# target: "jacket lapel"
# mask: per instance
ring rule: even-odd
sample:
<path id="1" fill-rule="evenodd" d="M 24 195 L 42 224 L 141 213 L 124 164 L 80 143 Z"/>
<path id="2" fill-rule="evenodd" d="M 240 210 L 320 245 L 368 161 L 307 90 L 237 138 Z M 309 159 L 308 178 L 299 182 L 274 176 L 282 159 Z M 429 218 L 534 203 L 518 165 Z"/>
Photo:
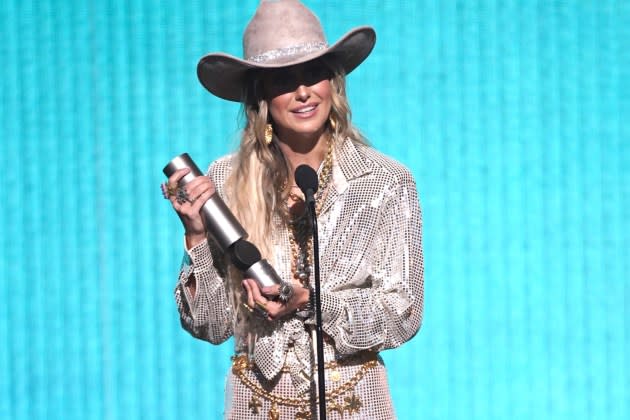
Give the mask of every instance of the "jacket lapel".
<path id="1" fill-rule="evenodd" d="M 372 171 L 366 163 L 363 155 L 350 139 L 346 139 L 338 150 L 335 150 L 335 157 L 333 165 L 331 183 L 328 188 L 328 191 L 323 199 L 324 200 L 319 214 L 324 214 L 337 200 L 340 195 L 344 193 L 349 186 L 349 182 L 354 179 L 367 174 Z"/>

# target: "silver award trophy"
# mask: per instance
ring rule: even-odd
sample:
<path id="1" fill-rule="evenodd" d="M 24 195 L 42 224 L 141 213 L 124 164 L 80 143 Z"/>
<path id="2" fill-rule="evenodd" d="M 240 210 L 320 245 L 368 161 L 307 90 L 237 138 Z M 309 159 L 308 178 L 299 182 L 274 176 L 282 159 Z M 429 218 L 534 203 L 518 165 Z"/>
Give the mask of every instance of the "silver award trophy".
<path id="1" fill-rule="evenodd" d="M 246 241 L 247 233 L 234 216 L 219 195 L 216 193 L 211 196 L 199 211 L 204 220 L 205 226 L 209 234 L 222 251 L 229 255 L 233 264 L 244 273 L 244 277 L 254 279 L 261 288 L 280 284 L 281 288 L 279 299 L 287 301 L 290 296 L 287 289 L 292 287 L 281 280 L 275 270 L 266 259 L 261 259 L 261 254 L 254 244 Z M 191 170 L 179 182 L 180 188 L 203 174 L 188 154 L 184 153 L 172 159 L 164 168 L 163 172 L 168 178 L 177 170 L 187 168 Z M 289 296 L 283 296 L 283 287 Z"/>

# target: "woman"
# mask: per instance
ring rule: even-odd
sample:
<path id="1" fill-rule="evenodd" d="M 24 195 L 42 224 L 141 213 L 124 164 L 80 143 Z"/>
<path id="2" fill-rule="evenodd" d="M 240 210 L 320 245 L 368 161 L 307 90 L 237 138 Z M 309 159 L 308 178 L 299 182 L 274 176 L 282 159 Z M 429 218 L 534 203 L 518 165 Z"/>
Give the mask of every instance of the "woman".
<path id="1" fill-rule="evenodd" d="M 370 148 L 350 122 L 350 111 L 345 93 L 345 76 L 367 57 L 375 44 L 375 32 L 367 26 L 354 29 L 329 48 L 318 19 L 297 0 L 262 1 L 244 33 L 244 60 L 218 53 L 204 56 L 197 67 L 200 81 L 215 96 L 243 103 L 246 121 L 238 151 L 211 164 L 207 177 L 199 177 L 179 189 L 178 182 L 188 170 L 177 170 L 162 188 L 184 224 L 187 249 L 175 293 L 183 327 L 196 337 L 218 345 L 234 335 L 236 355 L 226 384 L 226 418 L 313 418 L 316 412 L 313 378 L 317 377 L 313 351 L 313 291 L 311 226 L 305 211 L 304 198 L 294 180 L 294 170 L 303 163 L 318 171 L 319 188 L 316 196 L 320 251 L 322 319 L 325 336 L 326 400 L 328 418 L 395 418 L 384 366 L 377 352 L 399 346 L 413 337 L 421 325 L 423 306 L 423 261 L 421 245 L 421 215 L 414 181 L 408 169 Z M 278 299 L 279 287 L 260 288 L 253 279 L 244 279 L 208 237 L 198 210 L 215 192 L 224 199 L 253 242 L 285 281 L 292 283 L 293 292 L 288 299 Z"/>

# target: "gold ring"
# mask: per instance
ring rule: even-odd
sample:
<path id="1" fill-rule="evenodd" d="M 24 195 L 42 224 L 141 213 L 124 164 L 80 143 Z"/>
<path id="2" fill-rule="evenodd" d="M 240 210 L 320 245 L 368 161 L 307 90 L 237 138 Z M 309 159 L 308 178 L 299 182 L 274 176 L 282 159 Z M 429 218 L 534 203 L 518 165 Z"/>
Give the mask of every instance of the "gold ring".
<path id="1" fill-rule="evenodd" d="M 266 310 L 266 302 L 260 302 L 256 300 L 255 299 L 255 304 L 260 308 L 264 310 Z"/>

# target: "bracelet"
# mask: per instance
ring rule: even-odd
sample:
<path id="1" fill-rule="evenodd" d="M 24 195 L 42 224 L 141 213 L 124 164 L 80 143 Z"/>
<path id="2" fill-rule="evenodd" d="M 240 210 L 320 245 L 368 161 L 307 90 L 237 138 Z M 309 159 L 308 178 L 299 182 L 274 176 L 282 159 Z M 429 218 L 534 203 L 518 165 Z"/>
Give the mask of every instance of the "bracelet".
<path id="1" fill-rule="evenodd" d="M 308 286 L 309 294 L 309 299 L 307 305 L 303 308 L 297 311 L 296 314 L 297 316 L 302 318 L 307 319 L 313 316 L 315 311 L 315 292 L 313 287 Z"/>

